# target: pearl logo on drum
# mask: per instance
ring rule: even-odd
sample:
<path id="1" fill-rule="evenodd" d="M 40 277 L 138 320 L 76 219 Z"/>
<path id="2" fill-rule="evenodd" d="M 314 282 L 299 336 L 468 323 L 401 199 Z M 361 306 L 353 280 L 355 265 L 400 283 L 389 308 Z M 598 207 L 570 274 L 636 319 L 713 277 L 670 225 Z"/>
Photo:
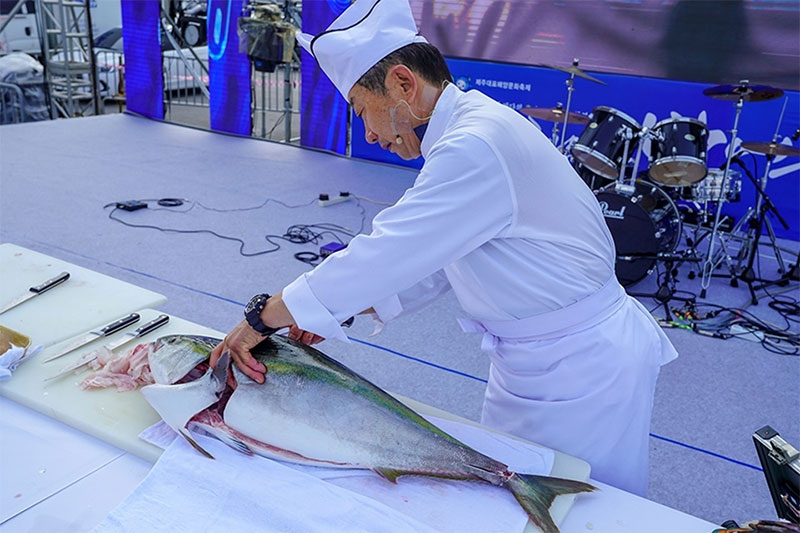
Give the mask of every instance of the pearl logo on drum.
<path id="1" fill-rule="evenodd" d="M 619 210 L 610 209 L 608 203 L 604 201 L 601 201 L 600 204 L 603 214 L 605 218 L 611 218 L 615 219 L 624 220 L 624 215 L 626 206 L 622 206 Z"/>

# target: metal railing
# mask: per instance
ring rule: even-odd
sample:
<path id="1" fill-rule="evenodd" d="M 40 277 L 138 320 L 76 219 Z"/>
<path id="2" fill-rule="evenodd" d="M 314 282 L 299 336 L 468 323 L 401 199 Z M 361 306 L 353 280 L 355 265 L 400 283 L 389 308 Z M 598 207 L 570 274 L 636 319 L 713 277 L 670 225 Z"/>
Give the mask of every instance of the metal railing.
<path id="1" fill-rule="evenodd" d="M 25 121 L 24 98 L 22 90 L 18 85 L 0 82 L 0 124 L 5 124 L 20 123 Z"/>

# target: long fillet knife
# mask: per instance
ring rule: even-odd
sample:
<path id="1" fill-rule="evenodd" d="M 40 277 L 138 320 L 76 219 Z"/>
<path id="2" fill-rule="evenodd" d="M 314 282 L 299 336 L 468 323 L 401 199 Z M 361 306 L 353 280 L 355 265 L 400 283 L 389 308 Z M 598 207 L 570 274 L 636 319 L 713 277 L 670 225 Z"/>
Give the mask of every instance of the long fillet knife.
<path id="1" fill-rule="evenodd" d="M 140 314 L 133 313 L 109 324 L 98 330 L 89 332 L 76 337 L 67 344 L 57 353 L 45 360 L 45 362 L 49 362 L 71 352 L 76 349 L 81 347 L 99 338 L 108 336 L 135 323 L 140 319 Z"/>
<path id="2" fill-rule="evenodd" d="M 127 333 L 119 339 L 104 346 L 107 350 L 112 351 L 117 348 L 136 338 L 141 337 L 161 327 L 169 322 L 169 316 L 163 314 L 136 329 L 135 331 Z M 56 374 L 44 379 L 44 381 L 49 381 L 61 377 L 90 363 L 98 358 L 94 351 L 85 355 L 75 362 L 65 367 Z"/>
<path id="3" fill-rule="evenodd" d="M 57 286 L 69 279 L 70 275 L 68 272 L 62 272 L 57 276 L 48 280 L 41 284 L 36 286 L 30 287 L 28 291 L 20 295 L 13 300 L 0 307 L 0 314 L 1 314 L 16 306 Z"/>

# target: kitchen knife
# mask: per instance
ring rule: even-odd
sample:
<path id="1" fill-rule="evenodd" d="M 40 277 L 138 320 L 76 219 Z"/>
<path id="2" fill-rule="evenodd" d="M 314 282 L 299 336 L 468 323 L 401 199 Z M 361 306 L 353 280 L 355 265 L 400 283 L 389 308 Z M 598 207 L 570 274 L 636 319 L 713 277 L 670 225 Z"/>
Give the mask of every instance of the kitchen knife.
<path id="1" fill-rule="evenodd" d="M 20 295 L 10 302 L 1 307 L 0 308 L 0 314 L 28 300 L 53 288 L 67 280 L 71 275 L 67 272 L 62 272 L 57 276 L 48 280 L 41 284 L 36 286 L 30 287 L 27 292 Z"/>
<path id="2" fill-rule="evenodd" d="M 154 319 L 133 331 L 127 333 L 119 339 L 103 347 L 111 351 L 136 338 L 141 337 L 155 330 L 168 323 L 170 317 L 163 314 Z M 67 366 L 56 374 L 45 379 L 46 382 L 60 377 L 89 364 L 98 358 L 94 351 L 85 355 L 75 362 Z"/>
<path id="3" fill-rule="evenodd" d="M 124 328 L 135 323 L 140 319 L 140 314 L 133 313 L 109 324 L 98 330 L 89 332 L 76 337 L 70 341 L 61 349 L 55 354 L 44 361 L 47 362 L 54 360 L 101 337 L 106 337 Z"/>

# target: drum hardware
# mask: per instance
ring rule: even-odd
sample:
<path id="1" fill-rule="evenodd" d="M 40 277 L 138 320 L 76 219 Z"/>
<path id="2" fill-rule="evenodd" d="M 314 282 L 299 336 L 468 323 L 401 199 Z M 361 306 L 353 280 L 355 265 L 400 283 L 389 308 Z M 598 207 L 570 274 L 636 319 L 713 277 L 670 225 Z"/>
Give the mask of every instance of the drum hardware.
<path id="1" fill-rule="evenodd" d="M 562 67 L 554 65 L 544 65 L 546 68 L 551 68 L 571 75 L 565 82 L 567 89 L 567 102 L 562 124 L 561 138 L 557 146 L 562 153 L 565 153 L 565 140 L 566 130 L 570 113 L 571 100 L 574 89 L 574 80 L 576 76 L 599 84 L 606 85 L 606 83 L 587 74 L 578 67 L 579 63 L 579 58 L 574 58 L 571 67 Z"/>
<path id="2" fill-rule="evenodd" d="M 702 94 L 713 98 L 729 101 L 736 101 L 734 122 L 731 132 L 731 142 L 729 146 L 721 187 L 721 191 L 724 191 L 727 185 L 727 181 L 734 152 L 734 143 L 737 137 L 739 121 L 744 101 L 767 101 L 784 95 L 782 90 L 764 86 L 751 86 L 748 80 L 741 80 L 738 86 L 718 86 L 705 89 Z M 717 204 L 713 227 L 705 261 L 702 268 L 702 276 L 700 297 L 705 299 L 714 269 L 724 261 L 728 266 L 732 279 L 731 283 L 734 287 L 736 275 L 730 256 L 727 252 L 725 244 L 721 239 L 721 253 L 719 259 L 715 253 L 715 246 L 719 231 L 719 223 L 725 199 L 721 192 Z"/>
<path id="3" fill-rule="evenodd" d="M 646 293 L 628 292 L 628 295 L 636 297 L 646 297 L 654 299 L 663 305 L 666 321 L 672 319 L 668 303 L 673 300 L 695 303 L 695 297 L 684 297 L 675 295 L 676 290 L 675 286 L 677 282 L 678 267 L 685 262 L 701 262 L 700 258 L 696 257 L 693 250 L 688 250 L 677 253 L 637 254 L 629 256 L 617 256 L 617 259 L 625 261 L 637 259 L 650 259 L 663 262 L 665 270 L 663 279 L 658 280 L 658 287 L 654 293 Z"/>
<path id="4" fill-rule="evenodd" d="M 587 124 L 591 121 L 588 116 L 578 113 L 572 112 L 566 113 L 561 102 L 559 102 L 555 108 L 535 108 L 531 107 L 521 109 L 520 112 L 525 115 L 538 119 L 554 122 L 551 136 L 551 140 L 555 146 L 559 146 L 559 133 L 560 123 L 569 124 Z"/>
<path id="5" fill-rule="evenodd" d="M 784 103 L 772 141 L 768 143 L 759 143 L 753 142 L 743 143 L 744 148 L 753 152 L 766 154 L 767 160 L 766 167 L 760 183 L 750 174 L 748 169 L 737 157 L 733 160 L 739 164 L 751 180 L 757 191 L 757 199 L 755 208 L 749 208 L 738 224 L 741 228 L 748 223 L 748 230 L 738 256 L 739 279 L 747 283 L 751 296 L 751 301 L 755 306 L 758 302 L 752 282 L 758 281 L 762 283 L 759 288 L 776 283 L 787 281 L 782 278 L 776 282 L 757 278 L 753 266 L 758 249 L 763 227 L 766 226 L 771 246 L 779 265 L 778 273 L 783 275 L 787 272 L 770 219 L 766 215 L 771 211 L 786 230 L 790 228 L 766 193 L 770 168 L 774 158 L 778 155 L 800 155 L 800 151 L 790 146 L 777 144 L 781 122 L 785 111 L 787 99 Z M 746 259 L 746 265 L 742 270 L 741 265 Z"/>

